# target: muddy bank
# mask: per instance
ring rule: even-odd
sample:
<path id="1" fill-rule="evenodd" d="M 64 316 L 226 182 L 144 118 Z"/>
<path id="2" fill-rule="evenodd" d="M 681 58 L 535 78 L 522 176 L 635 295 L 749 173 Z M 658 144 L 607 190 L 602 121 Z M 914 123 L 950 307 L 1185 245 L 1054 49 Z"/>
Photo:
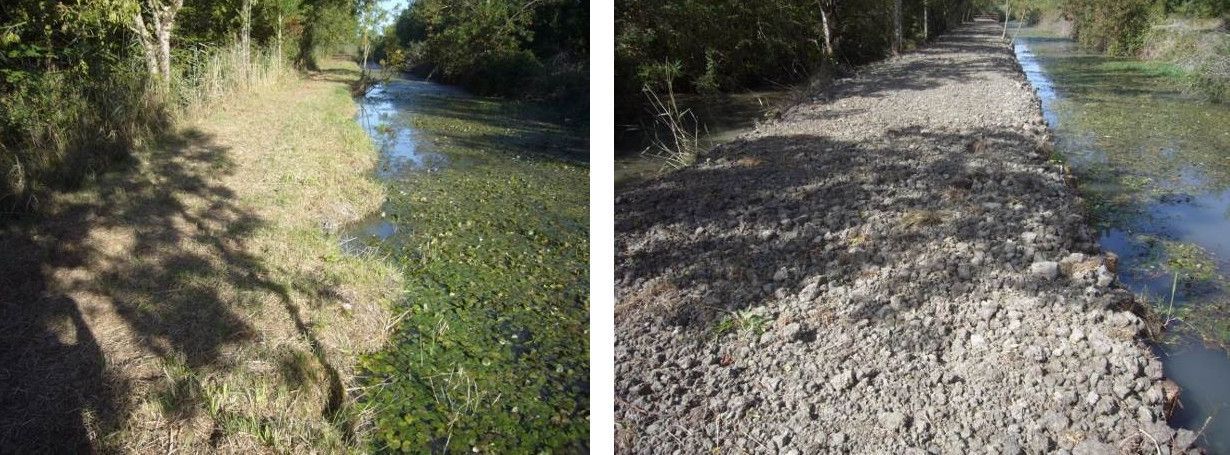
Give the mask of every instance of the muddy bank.
<path id="1" fill-rule="evenodd" d="M 1166 401 L 1174 392 L 1163 379 L 1161 365 L 1138 338 L 1144 323 L 1127 310 L 1133 297 L 1115 285 L 1116 259 L 1103 255 L 1084 214 L 1084 208 L 1061 165 L 1053 162 L 1038 100 L 993 24 L 980 23 L 956 30 L 927 48 L 872 66 L 788 111 L 782 119 L 715 150 L 701 164 L 623 191 L 616 195 L 616 416 L 620 449 L 635 452 L 722 447 L 752 451 L 959 452 L 985 448 L 1008 453 L 1155 451 L 1160 447 L 1188 450 L 1196 434 L 1166 425 Z"/>

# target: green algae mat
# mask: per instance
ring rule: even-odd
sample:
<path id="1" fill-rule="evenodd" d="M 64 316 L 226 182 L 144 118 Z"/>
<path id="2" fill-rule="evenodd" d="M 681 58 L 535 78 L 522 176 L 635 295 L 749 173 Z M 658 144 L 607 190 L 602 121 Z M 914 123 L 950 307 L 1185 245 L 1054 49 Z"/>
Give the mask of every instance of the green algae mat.
<path id="1" fill-rule="evenodd" d="M 375 97 L 364 98 L 366 126 L 386 157 L 400 157 L 407 169 L 383 175 L 390 195 L 378 220 L 368 222 L 387 226 L 366 254 L 385 255 L 404 271 L 405 294 L 395 312 L 399 315 L 388 349 L 362 357 L 364 408 L 375 415 L 373 450 L 380 452 L 463 452 L 526 453 L 575 452 L 588 450 L 588 171 L 584 127 L 571 125 L 557 111 L 538 105 L 477 98 L 419 81 L 392 81 Z"/>

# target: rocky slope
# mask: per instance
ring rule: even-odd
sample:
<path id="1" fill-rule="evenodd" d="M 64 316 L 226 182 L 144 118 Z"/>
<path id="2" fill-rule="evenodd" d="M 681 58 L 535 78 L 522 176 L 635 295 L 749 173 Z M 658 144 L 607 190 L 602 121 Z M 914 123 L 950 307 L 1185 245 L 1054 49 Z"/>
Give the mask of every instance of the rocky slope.
<path id="1" fill-rule="evenodd" d="M 1115 258 L 1103 255 L 1084 218 L 1082 204 L 1061 165 L 1048 161 L 1050 147 L 1037 100 L 994 24 L 979 23 L 955 31 L 928 47 L 869 67 L 741 139 L 712 151 L 702 163 L 616 195 L 616 411 L 618 448 L 623 452 L 684 453 L 722 451 L 813 453 L 820 451 L 951 453 L 1052 453 L 1180 452 L 1191 449 L 1195 433 L 1170 429 L 1163 418 L 1174 387 L 1162 378 L 1162 366 L 1138 338 L 1145 324 L 1128 310 L 1132 296 L 1114 285 Z"/>

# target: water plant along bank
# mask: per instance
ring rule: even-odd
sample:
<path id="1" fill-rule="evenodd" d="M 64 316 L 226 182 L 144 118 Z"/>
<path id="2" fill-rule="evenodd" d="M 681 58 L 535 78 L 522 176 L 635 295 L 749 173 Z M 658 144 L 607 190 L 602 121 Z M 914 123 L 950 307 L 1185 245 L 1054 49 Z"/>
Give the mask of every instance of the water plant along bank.
<path id="1" fill-rule="evenodd" d="M 1223 234 L 1230 231 L 1230 143 L 1230 105 L 1210 103 L 1185 91 L 1182 83 L 1153 64 L 1130 58 L 1108 57 L 1083 50 L 1072 41 L 1038 30 L 1024 29 L 1015 49 L 1033 86 L 1037 88 L 1048 124 L 1056 135 L 1056 157 L 1072 167 L 1096 224 L 1101 245 L 1119 256 L 1119 278 L 1131 290 L 1149 301 L 1163 318 L 1174 318 L 1168 337 L 1154 347 L 1165 363 L 1167 376 L 1182 386 L 1181 405 L 1172 421 L 1177 426 L 1203 431 L 1203 443 L 1216 452 L 1230 450 L 1230 420 L 1223 415 L 1230 402 L 1230 391 L 1223 376 L 1230 366 L 1225 349 L 1230 340 L 1230 247 Z"/>
<path id="2" fill-rule="evenodd" d="M 437 451 L 473 450 L 504 452 L 585 449 L 588 435 L 588 180 L 584 127 L 578 119 L 566 119 L 553 107 L 473 97 L 455 88 L 418 80 L 397 79 L 375 87 L 361 102 L 360 121 L 382 152 L 377 171 L 389 195 L 378 214 L 346 229 L 347 247 L 356 254 L 387 257 L 403 271 L 405 292 L 394 309 L 401 315 L 389 347 L 362 360 L 367 378 L 364 399 L 376 416 L 376 451 L 428 448 Z"/>

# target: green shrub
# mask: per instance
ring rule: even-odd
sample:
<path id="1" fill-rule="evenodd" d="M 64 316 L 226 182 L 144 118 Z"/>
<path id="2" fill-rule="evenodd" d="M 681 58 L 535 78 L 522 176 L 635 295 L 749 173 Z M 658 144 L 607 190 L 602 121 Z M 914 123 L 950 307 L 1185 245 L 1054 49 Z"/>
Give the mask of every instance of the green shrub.
<path id="1" fill-rule="evenodd" d="M 697 93 L 706 94 L 717 94 L 720 90 L 720 85 L 718 81 L 718 72 L 717 63 L 715 57 L 716 53 L 712 50 L 706 50 L 706 59 L 705 70 L 693 83 Z"/>
<path id="2" fill-rule="evenodd" d="M 1223 0 L 1164 0 L 1167 15 L 1168 14 L 1173 14 L 1186 17 L 1195 17 L 1210 18 L 1230 14 L 1230 3 Z"/>
<path id="3" fill-rule="evenodd" d="M 1073 19 L 1075 37 L 1082 45 L 1104 51 L 1110 55 L 1129 56 L 1135 55 L 1143 46 L 1150 29 L 1151 22 L 1157 15 L 1156 3 L 1152 0 L 1069 0 L 1065 5 L 1065 9 Z"/>
<path id="4" fill-rule="evenodd" d="M 40 191 L 74 188 L 88 176 L 105 169 L 111 163 L 126 156 L 128 151 L 149 139 L 166 126 L 165 113 L 160 104 L 146 96 L 144 69 L 138 61 L 137 64 L 88 80 L 72 72 L 49 72 L 23 83 L 0 96 L 0 212 L 22 211 L 35 205 Z"/>
<path id="5" fill-rule="evenodd" d="M 543 75 L 534 81 L 534 88 L 531 92 L 535 98 L 547 100 L 589 100 L 589 77 L 588 66 L 584 63 L 576 61 L 561 54 L 551 59 L 544 64 Z M 568 118 L 586 118 L 588 114 L 588 104 L 583 102 L 561 107 L 561 112 Z"/>
<path id="6" fill-rule="evenodd" d="M 471 68 L 460 68 L 460 81 L 474 92 L 483 95 L 498 95 L 522 97 L 531 92 L 533 82 L 544 75 L 544 65 L 528 50 L 510 50 L 486 55 L 474 61 Z"/>
<path id="7" fill-rule="evenodd" d="M 1192 90 L 1203 94 L 1213 102 L 1222 102 L 1230 99 L 1230 38 L 1223 38 L 1223 44 L 1219 50 L 1206 57 L 1188 74 L 1188 85 Z"/>

